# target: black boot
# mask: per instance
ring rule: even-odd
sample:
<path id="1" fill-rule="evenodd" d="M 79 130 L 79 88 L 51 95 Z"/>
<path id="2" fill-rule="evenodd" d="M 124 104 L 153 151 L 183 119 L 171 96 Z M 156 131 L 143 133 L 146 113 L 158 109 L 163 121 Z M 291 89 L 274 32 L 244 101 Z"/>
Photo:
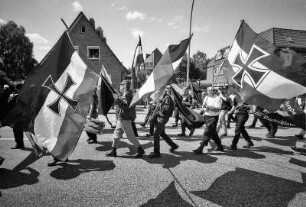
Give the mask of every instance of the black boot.
<path id="1" fill-rule="evenodd" d="M 205 145 L 202 141 L 200 145 L 197 149 L 193 150 L 193 152 L 197 155 L 199 155 L 203 153 L 204 152 L 202 152 Z"/>
<path id="2" fill-rule="evenodd" d="M 140 146 L 141 147 L 136 148 L 138 149 L 138 152 L 135 156 L 135 158 L 141 158 L 145 153 L 144 149 Z"/>
<path id="3" fill-rule="evenodd" d="M 117 157 L 116 148 L 113 147 L 111 152 L 105 155 L 108 157 Z"/>

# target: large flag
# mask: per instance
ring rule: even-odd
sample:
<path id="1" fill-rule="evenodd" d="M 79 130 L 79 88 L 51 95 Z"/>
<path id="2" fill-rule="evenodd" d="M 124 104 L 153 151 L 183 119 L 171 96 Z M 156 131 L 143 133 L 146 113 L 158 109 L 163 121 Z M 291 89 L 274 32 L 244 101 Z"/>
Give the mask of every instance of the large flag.
<path id="1" fill-rule="evenodd" d="M 181 114 L 182 115 L 186 118 L 186 122 L 190 127 L 197 128 L 201 127 L 205 124 L 205 120 L 203 116 L 194 111 L 188 107 L 184 106 L 182 103 L 182 101 L 179 95 L 179 92 L 175 84 L 171 84 L 174 100 Z"/>
<path id="2" fill-rule="evenodd" d="M 12 112 L 6 117 L 4 121 L 6 125 L 21 124 L 25 131 L 32 131 L 35 135 L 35 142 L 40 146 L 45 148 L 56 158 L 60 160 L 65 160 L 73 151 L 82 132 L 93 96 L 94 91 L 97 85 L 99 76 L 87 68 L 87 66 L 78 55 L 71 43 L 66 31 L 34 72 L 26 81 L 21 91 L 18 96 L 16 105 Z"/>
<path id="3" fill-rule="evenodd" d="M 284 101 L 306 93 L 306 58 L 296 53 L 290 49 L 284 49 L 276 48 L 274 45 L 257 34 L 243 21 L 237 33 L 228 56 L 228 60 L 231 65 L 230 69 L 225 70 L 230 85 L 234 87 L 241 96 L 242 100 L 250 104 L 258 105 L 271 111 L 276 111 Z"/>
<path id="4" fill-rule="evenodd" d="M 154 91 L 159 90 L 166 86 L 166 85 L 169 80 L 173 75 L 175 70 L 181 61 L 183 57 L 185 54 L 190 42 L 190 38 L 188 38 L 180 42 L 180 44 L 176 45 L 170 45 L 165 52 L 150 75 L 147 80 L 144 84 L 137 92 L 134 96 L 130 106 L 132 106 L 137 103 L 136 102 L 140 100 L 146 96 L 148 96 L 154 92 Z"/>
<path id="5" fill-rule="evenodd" d="M 143 64 L 144 64 L 144 60 L 143 56 L 142 45 L 140 36 L 139 35 L 139 40 L 137 46 L 136 46 L 134 55 L 132 64 L 131 75 L 132 80 L 131 87 L 133 89 L 137 87 L 138 83 L 139 76 L 142 75 L 140 71 L 140 65 Z"/>

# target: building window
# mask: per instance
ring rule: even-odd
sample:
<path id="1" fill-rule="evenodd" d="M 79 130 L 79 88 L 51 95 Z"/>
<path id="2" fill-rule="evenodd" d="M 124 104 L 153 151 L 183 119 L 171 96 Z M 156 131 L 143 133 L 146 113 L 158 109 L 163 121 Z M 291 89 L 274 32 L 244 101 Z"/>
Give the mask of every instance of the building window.
<path id="1" fill-rule="evenodd" d="M 76 50 L 79 55 L 79 46 L 74 46 L 75 52 Z"/>
<path id="2" fill-rule="evenodd" d="M 81 26 L 81 33 L 85 33 L 85 26 L 83 26 L 85 25 Z"/>
<path id="3" fill-rule="evenodd" d="M 99 46 L 88 46 L 87 49 L 87 53 L 88 59 L 100 59 L 100 50 Z"/>

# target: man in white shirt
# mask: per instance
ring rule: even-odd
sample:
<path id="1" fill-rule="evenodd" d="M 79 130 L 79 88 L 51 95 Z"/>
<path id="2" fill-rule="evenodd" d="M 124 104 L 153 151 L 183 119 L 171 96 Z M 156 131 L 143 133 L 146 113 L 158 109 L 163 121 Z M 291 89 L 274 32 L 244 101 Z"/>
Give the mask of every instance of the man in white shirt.
<path id="1" fill-rule="evenodd" d="M 203 135 L 203 139 L 200 145 L 197 149 L 193 150 L 196 155 L 199 155 L 203 153 L 203 148 L 208 145 L 210 139 L 213 139 L 217 146 L 217 151 L 223 151 L 223 148 L 217 132 L 216 129 L 218 121 L 220 109 L 222 104 L 222 100 L 216 93 L 217 91 L 212 87 L 208 87 L 207 90 L 207 95 L 204 100 L 203 103 L 202 107 L 204 112 L 205 122 L 206 127 L 205 127 Z"/>

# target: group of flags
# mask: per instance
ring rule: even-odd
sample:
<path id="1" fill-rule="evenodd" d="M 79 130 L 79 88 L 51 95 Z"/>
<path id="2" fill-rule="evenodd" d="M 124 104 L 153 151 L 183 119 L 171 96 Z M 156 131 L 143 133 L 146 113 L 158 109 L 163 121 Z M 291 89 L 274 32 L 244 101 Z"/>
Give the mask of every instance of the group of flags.
<path id="1" fill-rule="evenodd" d="M 65 32 L 31 76 L 28 77 L 18 96 L 16 105 L 12 111 L 2 120 L 2 124 L 9 126 L 20 125 L 24 130 L 34 134 L 35 144 L 45 148 L 57 159 L 64 160 L 68 158 L 76 146 L 85 124 L 94 93 L 99 96 L 99 114 L 107 115 L 114 102 L 112 94 L 117 92 L 111 86 L 111 81 L 104 67 L 102 67 L 101 74 L 97 74 L 89 67 L 83 61 L 75 50 L 69 38 L 69 34 Z M 243 101 L 274 111 L 278 110 L 284 105 L 280 120 L 287 115 L 286 121 L 291 124 L 305 129 L 305 113 L 299 109 L 292 112 L 292 102 L 287 100 L 306 93 L 306 62 L 304 58 L 289 49 L 279 49 L 258 35 L 243 21 L 240 26 L 228 56 L 228 60 L 232 67 L 225 71 L 229 80 L 230 87 L 234 88 L 240 95 Z M 174 73 L 186 52 L 191 40 L 191 36 L 178 44 L 169 46 L 152 72 L 141 87 L 135 94 L 130 106 L 134 105 L 140 100 L 151 95 L 154 91 L 163 90 Z M 202 126 L 205 122 L 202 116 L 182 105 L 176 87 L 172 85 L 174 98 L 178 104 L 179 109 L 190 125 L 196 128 Z M 134 76 L 133 69 L 143 60 L 141 41 L 140 37 L 136 49 L 132 71 L 132 80 Z"/>

